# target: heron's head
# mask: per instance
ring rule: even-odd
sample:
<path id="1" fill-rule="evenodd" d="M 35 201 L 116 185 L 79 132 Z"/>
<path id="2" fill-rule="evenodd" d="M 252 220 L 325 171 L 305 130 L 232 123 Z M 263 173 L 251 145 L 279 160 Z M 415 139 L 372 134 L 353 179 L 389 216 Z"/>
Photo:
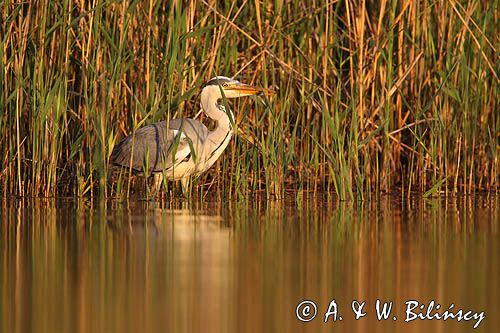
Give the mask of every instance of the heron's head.
<path id="1" fill-rule="evenodd" d="M 237 80 L 222 76 L 216 76 L 208 81 L 205 85 L 204 90 L 209 90 L 211 93 L 220 95 L 222 98 L 222 92 L 226 98 L 235 98 L 247 96 L 256 95 L 263 93 L 263 91 L 261 88 L 245 84 L 238 81 Z"/>

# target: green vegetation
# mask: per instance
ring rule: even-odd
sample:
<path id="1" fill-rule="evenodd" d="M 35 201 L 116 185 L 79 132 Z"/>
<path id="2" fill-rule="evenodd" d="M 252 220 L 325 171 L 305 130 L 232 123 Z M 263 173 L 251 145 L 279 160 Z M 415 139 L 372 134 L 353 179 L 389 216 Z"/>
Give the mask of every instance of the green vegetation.
<path id="1" fill-rule="evenodd" d="M 209 192 L 220 198 L 240 198 L 259 191 L 278 198 L 291 189 L 299 198 L 304 191 L 328 191 L 343 199 L 360 199 L 374 192 L 395 191 L 406 197 L 417 191 L 427 196 L 500 190 L 500 132 L 498 31 L 495 23 L 500 19 L 496 2 L 474 0 L 418 1 L 300 1 L 215 1 L 211 0 L 159 1 L 46 0 L 18 2 L 0 1 L 0 190 L 3 196 L 116 195 L 116 189 L 130 190 L 128 171 L 122 171 L 118 187 L 108 181 L 110 153 L 117 141 L 144 124 L 181 116 L 194 116 L 199 110 L 197 95 L 203 82 L 216 75 L 240 75 L 241 81 L 279 90 L 267 101 L 245 99 L 232 103 L 239 131 L 216 166 L 194 183 L 193 189 L 200 197 Z"/>

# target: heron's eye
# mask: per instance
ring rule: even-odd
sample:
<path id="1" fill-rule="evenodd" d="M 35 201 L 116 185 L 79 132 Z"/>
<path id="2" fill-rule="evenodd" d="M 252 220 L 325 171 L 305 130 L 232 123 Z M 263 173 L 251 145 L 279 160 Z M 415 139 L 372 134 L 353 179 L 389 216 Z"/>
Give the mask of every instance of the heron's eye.
<path id="1" fill-rule="evenodd" d="M 226 83 L 223 83 L 222 85 L 223 87 L 227 87 L 230 86 Z"/>

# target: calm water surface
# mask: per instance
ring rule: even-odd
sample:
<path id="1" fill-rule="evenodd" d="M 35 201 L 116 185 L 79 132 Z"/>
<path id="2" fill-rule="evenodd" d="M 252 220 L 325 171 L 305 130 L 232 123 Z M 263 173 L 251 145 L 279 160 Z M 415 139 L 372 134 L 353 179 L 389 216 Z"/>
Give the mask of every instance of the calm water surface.
<path id="1" fill-rule="evenodd" d="M 374 332 L 472 332 L 497 332 L 500 325 L 500 236 L 499 231 L 500 197 L 483 197 L 427 200 L 419 199 L 403 203 L 396 198 L 384 197 L 361 206 L 310 199 L 299 204 L 256 200 L 249 203 L 208 203 L 192 206 L 182 203 L 165 205 L 144 202 L 93 204 L 87 201 L 0 201 L 0 332 L 319 332 L 323 331 Z M 441 305 L 441 313 L 454 303 L 454 312 L 460 309 L 486 313 L 477 330 L 471 329 L 477 320 L 461 321 L 414 320 L 405 324 L 405 301 L 415 300 L 427 306 L 432 299 Z M 313 320 L 305 324 L 296 318 L 296 306 L 305 299 L 316 302 L 318 314 Z M 393 303 L 392 315 L 385 321 L 377 321 L 375 306 L 376 299 Z M 323 322 L 326 311 L 331 300 L 336 301 L 338 314 L 343 320 Z M 351 306 L 353 300 L 365 303 L 366 316 L 356 321 Z"/>

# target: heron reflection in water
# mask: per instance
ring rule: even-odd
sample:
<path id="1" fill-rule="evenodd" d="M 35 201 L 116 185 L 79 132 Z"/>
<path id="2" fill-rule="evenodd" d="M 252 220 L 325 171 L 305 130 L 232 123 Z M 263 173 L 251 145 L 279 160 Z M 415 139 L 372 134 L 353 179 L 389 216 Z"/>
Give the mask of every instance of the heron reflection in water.
<path id="1" fill-rule="evenodd" d="M 180 180 L 184 195 L 188 194 L 189 184 L 191 177 L 196 177 L 209 169 L 220 156 L 229 143 L 233 133 L 234 116 L 231 110 L 225 108 L 222 98 L 236 98 L 261 94 L 263 90 L 257 87 L 248 85 L 224 76 L 218 76 L 209 80 L 202 89 L 201 98 L 201 108 L 206 115 L 217 123 L 213 130 L 209 130 L 204 124 L 197 120 L 189 118 L 182 118 L 159 122 L 138 129 L 135 133 L 124 138 L 119 144 L 114 147 L 111 157 L 111 163 L 115 165 L 130 168 L 139 173 L 153 174 L 154 180 L 154 193 L 158 194 L 164 177 L 169 180 Z"/>

